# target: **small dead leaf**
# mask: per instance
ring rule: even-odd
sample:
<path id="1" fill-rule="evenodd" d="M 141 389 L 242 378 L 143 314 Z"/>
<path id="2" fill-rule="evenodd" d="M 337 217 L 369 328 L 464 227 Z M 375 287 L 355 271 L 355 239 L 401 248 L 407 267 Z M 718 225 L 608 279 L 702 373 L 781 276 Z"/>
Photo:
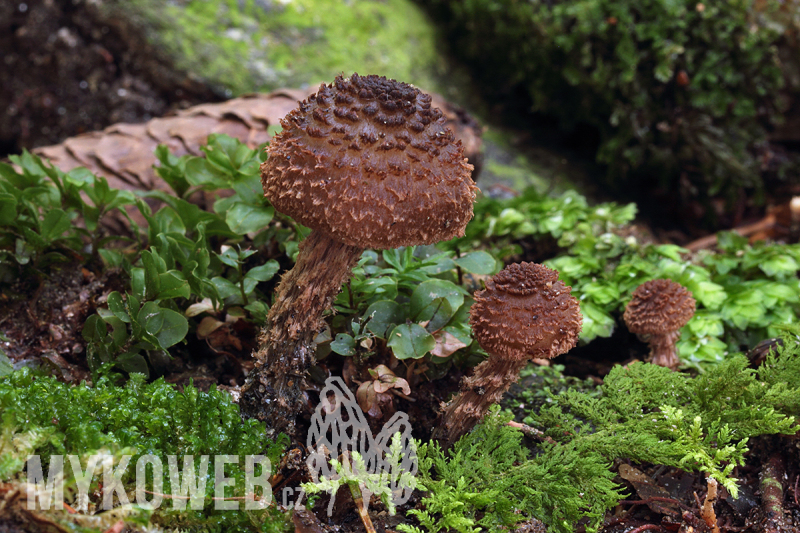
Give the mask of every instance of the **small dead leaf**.
<path id="1" fill-rule="evenodd" d="M 431 351 L 432 355 L 443 358 L 447 358 L 448 357 L 458 350 L 469 345 L 467 345 L 448 332 L 441 330 L 433 334 L 435 341 L 435 346 Z"/>
<path id="2" fill-rule="evenodd" d="M 381 417 L 383 413 L 379 405 L 378 392 L 376 391 L 372 381 L 365 381 L 358 387 L 356 395 L 357 401 L 362 410 L 371 417 L 376 418 Z"/>
<path id="3" fill-rule="evenodd" d="M 670 493 L 664 488 L 656 484 L 656 481 L 641 471 L 627 464 L 622 464 L 619 468 L 619 475 L 633 485 L 640 499 L 647 501 L 653 498 L 671 498 Z M 653 511 L 663 514 L 674 516 L 680 516 L 680 511 L 677 505 L 662 501 L 648 501 L 647 504 Z"/>
<path id="4" fill-rule="evenodd" d="M 214 306 L 212 301 L 208 297 L 199 302 L 193 304 L 188 307 L 184 314 L 188 317 L 193 317 L 198 315 L 204 312 L 210 312 L 214 311 Z"/>
<path id="5" fill-rule="evenodd" d="M 225 323 L 215 319 L 215 318 L 208 316 L 203 318 L 197 328 L 197 336 L 202 339 L 207 337 L 216 330 L 221 327 L 225 325 Z"/>

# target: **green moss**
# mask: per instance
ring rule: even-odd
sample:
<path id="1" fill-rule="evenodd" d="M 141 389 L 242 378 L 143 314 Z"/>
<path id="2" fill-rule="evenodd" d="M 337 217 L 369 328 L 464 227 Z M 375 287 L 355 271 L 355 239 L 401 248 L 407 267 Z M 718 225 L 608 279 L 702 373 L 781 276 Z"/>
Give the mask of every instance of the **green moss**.
<path id="1" fill-rule="evenodd" d="M 433 26 L 422 11 L 408 0 L 295 0 L 281 1 L 259 0 L 223 0 L 162 3 L 152 0 L 137 0 L 126 5 L 117 0 L 116 7 L 144 20 L 149 28 L 149 40 L 172 56 L 176 66 L 229 91 L 233 95 L 256 90 L 262 91 L 332 80 L 337 73 L 378 74 L 415 84 L 430 90 L 438 90 L 437 76 L 444 70 L 444 64 L 437 51 Z"/>
<path id="2" fill-rule="evenodd" d="M 546 403 L 534 398 L 524 422 L 541 430 L 550 440 L 536 445 L 533 454 L 523 443 L 521 432 L 506 425 L 511 415 L 498 415 L 498 405 L 476 429 L 462 438 L 447 454 L 434 443 L 421 446 L 419 480 L 429 492 L 421 499 L 423 508 L 409 511 L 423 528 L 402 525 L 398 529 L 407 533 L 436 532 L 452 528 L 460 533 L 508 530 L 514 523 L 534 517 L 547 525 L 549 531 L 572 532 L 579 521 L 586 521 L 586 531 L 598 531 L 606 514 L 623 496 L 623 488 L 614 483 L 613 461 L 617 459 L 670 466 L 711 476 L 721 483 L 735 499 L 738 489 L 733 467 L 744 464 L 749 438 L 760 435 L 797 433 L 796 415 L 800 414 L 800 345 L 796 336 L 784 336 L 783 346 L 769 356 L 757 371 L 749 368 L 747 358 L 738 354 L 703 375 L 693 377 L 651 364 L 639 363 L 614 367 L 599 388 L 586 387 L 565 389 L 556 394 L 548 393 Z M 550 371 L 544 380 L 559 389 L 564 381 Z"/>
<path id="3" fill-rule="evenodd" d="M 9 482 L 21 473 L 29 454 L 41 455 L 43 465 L 48 465 L 50 455 L 80 455 L 85 466 L 88 455 L 107 454 L 114 458 L 115 468 L 122 454 L 132 456 L 129 464 L 134 466 L 141 455 L 151 454 L 160 457 L 164 466 L 164 493 L 180 492 L 171 488 L 165 459 L 168 454 L 180 457 L 193 456 L 197 465 L 200 456 L 266 454 L 274 466 L 286 442 L 272 443 L 266 439 L 264 425 L 254 420 L 242 421 L 237 407 L 226 392 L 214 390 L 204 393 L 189 385 L 181 391 L 160 379 L 147 385 L 142 374 L 133 374 L 125 387 L 119 387 L 108 377 L 101 377 L 92 388 L 84 383 L 74 386 L 58 382 L 55 378 L 35 375 L 26 368 L 0 379 L 0 480 Z M 216 495 L 213 468 L 207 477 L 204 510 L 172 510 L 170 504 L 162 505 L 151 517 L 152 523 L 167 527 L 195 526 L 197 531 L 283 531 L 287 519 L 273 507 L 262 510 L 245 512 L 217 510 L 211 498 Z M 236 496 L 244 496 L 244 470 L 231 472 Z M 135 467 L 129 466 L 121 479 L 129 494 L 133 492 Z M 65 496 L 74 495 L 75 479 L 66 477 Z M 102 477 L 96 474 L 88 494 L 94 494 Z"/>

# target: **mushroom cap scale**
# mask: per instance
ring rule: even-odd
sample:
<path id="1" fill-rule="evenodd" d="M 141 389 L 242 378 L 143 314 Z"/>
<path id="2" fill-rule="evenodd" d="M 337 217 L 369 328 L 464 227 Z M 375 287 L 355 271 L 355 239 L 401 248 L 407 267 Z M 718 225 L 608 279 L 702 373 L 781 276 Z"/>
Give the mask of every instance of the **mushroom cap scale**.
<path id="1" fill-rule="evenodd" d="M 475 302 L 472 307 L 470 321 L 475 338 L 488 353 L 518 360 L 533 358 L 552 358 L 568 351 L 577 344 L 582 324 L 582 318 L 578 302 L 571 294 L 571 289 L 558 279 L 558 272 L 539 264 L 524 262 L 510 265 L 486 282 L 486 289 L 475 294 Z"/>
<path id="2" fill-rule="evenodd" d="M 671 280 L 665 279 L 657 279 L 645 282 L 634 290 L 631 300 L 626 307 L 623 318 L 629 330 L 635 334 L 648 335 L 660 335 L 679 330 L 691 319 L 695 311 L 696 303 L 690 291 L 681 285 Z"/>
<path id="3" fill-rule="evenodd" d="M 447 127 L 441 111 L 431 106 L 431 97 L 410 85 L 381 77 L 353 75 L 349 78 L 337 77 L 333 84 L 324 85 L 282 120 L 283 131 L 274 137 L 268 148 L 269 159 L 261 167 L 263 191 L 275 208 L 303 224 L 351 246 L 385 249 L 418 244 L 428 244 L 462 235 L 471 217 L 476 188 L 471 178 L 472 166 L 466 162 L 461 144 Z"/>

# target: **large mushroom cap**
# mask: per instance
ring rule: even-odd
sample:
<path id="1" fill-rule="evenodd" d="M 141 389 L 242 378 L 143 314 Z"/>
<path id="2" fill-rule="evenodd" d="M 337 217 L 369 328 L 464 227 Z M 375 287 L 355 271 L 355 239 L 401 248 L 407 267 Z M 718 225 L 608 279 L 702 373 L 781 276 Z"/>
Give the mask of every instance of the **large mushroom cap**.
<path id="1" fill-rule="evenodd" d="M 578 302 L 571 294 L 571 289 L 558 279 L 558 272 L 540 264 L 524 262 L 510 265 L 486 282 L 486 289 L 475 294 L 475 302 L 471 309 L 470 321 L 475 338 L 487 352 L 515 359 L 552 358 L 569 350 L 577 344 L 582 324 L 582 318 Z"/>
<path id="2" fill-rule="evenodd" d="M 635 289 L 631 300 L 626 307 L 623 317 L 629 331 L 635 334 L 661 335 L 679 330 L 691 319 L 695 311 L 696 303 L 690 292 L 683 286 L 671 280 L 665 279 L 656 279 L 644 283 Z"/>
<path id="3" fill-rule="evenodd" d="M 460 143 L 446 126 L 441 110 L 431 107 L 431 97 L 410 85 L 381 77 L 353 75 L 347 79 L 339 75 L 333 84 L 324 85 L 282 120 L 283 131 L 274 137 L 268 149 L 269 158 L 262 166 L 262 183 L 266 195 L 276 208 L 299 222 L 352 246 L 387 249 L 402 246 L 432 243 L 462 235 L 471 216 L 476 187 L 471 178 L 472 166 L 467 163 Z"/>

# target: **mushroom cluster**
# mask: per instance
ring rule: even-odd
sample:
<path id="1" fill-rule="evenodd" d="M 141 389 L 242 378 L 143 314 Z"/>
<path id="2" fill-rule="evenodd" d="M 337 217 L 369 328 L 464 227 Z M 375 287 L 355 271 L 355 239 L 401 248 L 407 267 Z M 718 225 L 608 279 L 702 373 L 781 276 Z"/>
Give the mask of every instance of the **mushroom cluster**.
<path id="1" fill-rule="evenodd" d="M 434 437 L 448 447 L 480 421 L 491 405 L 498 402 L 511 385 L 517 381 L 520 372 L 530 359 L 539 358 L 550 359 L 567 352 L 577 344 L 582 325 L 582 317 L 577 299 L 571 296 L 571 289 L 558 279 L 558 272 L 540 264 L 524 262 L 510 265 L 486 282 L 486 289 L 475 293 L 475 301 L 470 312 L 470 321 L 475 339 L 490 357 L 475 368 L 471 376 L 462 380 L 459 394 L 445 406 L 441 418 L 442 422 L 434 432 Z"/>
<path id="2" fill-rule="evenodd" d="M 463 235 L 466 224 L 472 218 L 476 187 L 471 178 L 472 166 L 465 160 L 461 143 L 446 126 L 441 110 L 431 107 L 431 97 L 408 84 L 382 77 L 353 75 L 347 79 L 339 75 L 332 84 L 324 85 L 282 120 L 283 131 L 274 137 L 267 150 L 269 158 L 261 167 L 263 191 L 276 209 L 314 230 L 302 243 L 295 267 L 282 278 L 259 341 L 255 366 L 242 390 L 240 404 L 245 415 L 267 421 L 274 431 L 294 432 L 294 415 L 303 409 L 301 384 L 314 359 L 315 346 L 313 340 L 323 327 L 322 314 L 328 308 L 365 248 L 383 249 L 433 243 Z"/>
<path id="3" fill-rule="evenodd" d="M 690 291 L 676 282 L 666 279 L 656 279 L 644 283 L 635 289 L 623 315 L 624 320 L 629 330 L 648 342 L 651 349 L 649 362 L 676 370 L 679 364 L 676 345 L 680 335 L 680 330 L 694 315 L 696 303 Z"/>

